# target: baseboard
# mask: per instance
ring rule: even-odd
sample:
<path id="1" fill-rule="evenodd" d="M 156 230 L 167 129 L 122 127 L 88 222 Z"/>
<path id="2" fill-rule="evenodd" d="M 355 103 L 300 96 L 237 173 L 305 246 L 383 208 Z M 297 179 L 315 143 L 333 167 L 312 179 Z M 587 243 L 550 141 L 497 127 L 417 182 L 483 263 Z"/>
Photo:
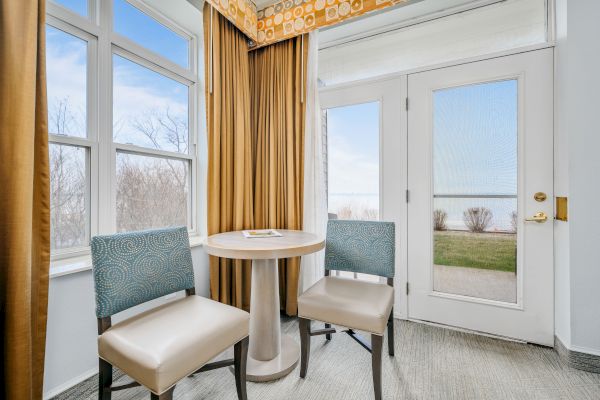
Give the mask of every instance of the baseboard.
<path id="1" fill-rule="evenodd" d="M 569 349 L 564 344 L 556 335 L 555 337 L 555 349 L 563 362 L 572 367 L 577 369 L 600 374 L 600 355 L 577 351 L 579 349 Z"/>
<path id="2" fill-rule="evenodd" d="M 43 398 L 44 400 L 48 400 L 60 394 L 77 385 L 95 375 L 98 374 L 98 368 L 96 367 L 85 372 L 73 378 L 68 381 L 49 390 L 44 393 Z"/>

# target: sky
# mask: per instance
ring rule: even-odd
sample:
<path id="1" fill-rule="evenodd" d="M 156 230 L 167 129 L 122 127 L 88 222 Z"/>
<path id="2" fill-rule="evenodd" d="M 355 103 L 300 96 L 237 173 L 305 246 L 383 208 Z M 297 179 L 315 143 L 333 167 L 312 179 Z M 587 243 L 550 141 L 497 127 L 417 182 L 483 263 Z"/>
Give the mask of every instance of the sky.
<path id="1" fill-rule="evenodd" d="M 115 141 L 156 148 L 153 144 L 133 127 L 135 121 L 151 121 L 154 128 L 158 129 L 158 147 L 165 150 L 176 151 L 176 148 L 165 140 L 165 133 L 156 120 L 167 112 L 187 130 L 188 122 L 188 86 L 117 55 L 113 55 L 113 130 Z M 86 104 L 87 42 L 51 26 L 47 25 L 48 100 L 50 121 L 56 114 L 57 105 L 67 103 L 72 119 L 65 133 L 74 136 L 85 137 Z M 188 61 L 188 42 L 181 37 L 141 12 L 123 0 L 115 0 L 114 19 L 115 30 L 141 45 L 148 48 L 177 63 L 187 67 Z M 87 12 L 86 0 L 57 0 L 58 3 L 85 16 Z"/>
<path id="2" fill-rule="evenodd" d="M 379 102 L 373 102 L 343 107 L 327 109 L 328 180 L 329 194 L 346 194 L 377 195 L 379 191 L 379 123 L 380 117 Z"/>
<path id="3" fill-rule="evenodd" d="M 189 66 L 189 49 L 187 40 L 165 27 L 155 20 L 147 15 L 139 11 L 125 0 L 114 0 L 114 5 L 113 16 L 114 14 L 113 28 L 116 32 L 153 51 L 186 68 Z M 53 0 L 57 3 L 83 16 L 88 17 L 87 0 Z"/>

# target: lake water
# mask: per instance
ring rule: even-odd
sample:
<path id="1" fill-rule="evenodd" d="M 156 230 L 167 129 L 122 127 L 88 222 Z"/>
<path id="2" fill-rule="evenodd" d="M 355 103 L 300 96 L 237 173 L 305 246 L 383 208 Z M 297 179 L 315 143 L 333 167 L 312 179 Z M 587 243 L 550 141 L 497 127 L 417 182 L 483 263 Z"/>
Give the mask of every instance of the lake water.
<path id="1" fill-rule="evenodd" d="M 489 208 L 493 215 L 489 231 L 509 231 L 512 229 L 511 216 L 512 212 L 517 210 L 517 198 L 497 199 L 440 199 L 438 198 L 434 200 L 434 208 L 443 210 L 448 214 L 447 223 L 448 229 L 455 230 L 467 230 L 463 220 L 463 212 L 469 208 L 474 207 L 484 207 Z M 373 211 L 366 212 L 373 209 L 376 214 L 379 208 L 379 196 L 376 194 L 349 194 L 329 193 L 329 212 L 338 214 L 350 211 L 353 216 L 357 215 L 359 219 L 366 219 L 365 216 L 373 215 Z"/>

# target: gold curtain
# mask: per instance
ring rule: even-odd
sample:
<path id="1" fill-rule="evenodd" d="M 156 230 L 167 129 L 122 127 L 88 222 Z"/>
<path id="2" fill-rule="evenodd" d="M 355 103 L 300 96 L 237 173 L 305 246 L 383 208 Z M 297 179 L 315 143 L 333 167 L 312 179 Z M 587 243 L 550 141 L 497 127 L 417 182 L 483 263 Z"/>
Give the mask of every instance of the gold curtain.
<path id="1" fill-rule="evenodd" d="M 208 234 L 237 230 L 259 228 L 302 229 L 304 133 L 304 108 L 303 99 L 306 73 L 307 37 L 300 37 L 249 53 L 246 37 L 232 24 L 206 3 L 204 9 L 208 145 Z M 215 300 L 248 310 L 250 302 L 251 267 L 248 261 L 234 261 L 210 257 L 210 283 L 211 297 Z M 281 260 L 279 270 L 281 307 L 290 315 L 297 314 L 297 298 L 300 263 L 298 259 Z"/>
<path id="2" fill-rule="evenodd" d="M 45 0 L 0 1 L 0 234 L 0 330 L 3 336 L 0 351 L 2 380 L 0 398 L 15 400 L 42 398 L 46 327 L 50 240 L 49 172 L 45 62 Z"/>
<path id="3" fill-rule="evenodd" d="M 253 228 L 253 188 L 251 142 L 250 103 L 248 45 L 246 37 L 218 12 L 205 3 L 204 14 L 206 77 L 208 164 L 208 234 Z M 210 287 L 211 297 L 215 300 L 248 310 L 250 303 L 250 289 L 251 269 L 249 261 L 229 260 L 210 256 Z"/>
<path id="4" fill-rule="evenodd" d="M 304 139 L 305 112 L 304 97 L 304 90 L 306 82 L 306 64 L 308 44 L 308 37 L 301 36 L 250 52 L 252 109 L 254 177 L 254 219 L 256 228 L 275 228 L 301 230 L 303 226 Z M 300 257 L 280 261 L 279 270 L 279 283 L 281 306 L 288 315 L 296 315 L 299 277 L 300 271 Z"/>

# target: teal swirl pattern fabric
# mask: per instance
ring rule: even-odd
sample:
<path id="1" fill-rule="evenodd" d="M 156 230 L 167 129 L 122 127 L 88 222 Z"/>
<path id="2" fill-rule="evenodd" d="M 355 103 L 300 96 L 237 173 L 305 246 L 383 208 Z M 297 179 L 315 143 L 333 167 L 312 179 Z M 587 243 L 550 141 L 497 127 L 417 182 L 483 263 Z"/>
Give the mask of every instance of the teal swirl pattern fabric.
<path id="1" fill-rule="evenodd" d="M 93 272 L 96 296 L 96 314 L 98 318 L 107 317 L 134 306 L 165 295 L 194 287 L 194 274 L 187 228 L 183 227 L 170 228 L 93 237 L 91 241 Z"/>
<path id="2" fill-rule="evenodd" d="M 390 222 L 341 220 L 328 220 L 325 259 L 325 269 L 330 270 L 336 270 L 370 274 L 390 278 L 394 277 L 395 267 L 395 224 Z"/>

